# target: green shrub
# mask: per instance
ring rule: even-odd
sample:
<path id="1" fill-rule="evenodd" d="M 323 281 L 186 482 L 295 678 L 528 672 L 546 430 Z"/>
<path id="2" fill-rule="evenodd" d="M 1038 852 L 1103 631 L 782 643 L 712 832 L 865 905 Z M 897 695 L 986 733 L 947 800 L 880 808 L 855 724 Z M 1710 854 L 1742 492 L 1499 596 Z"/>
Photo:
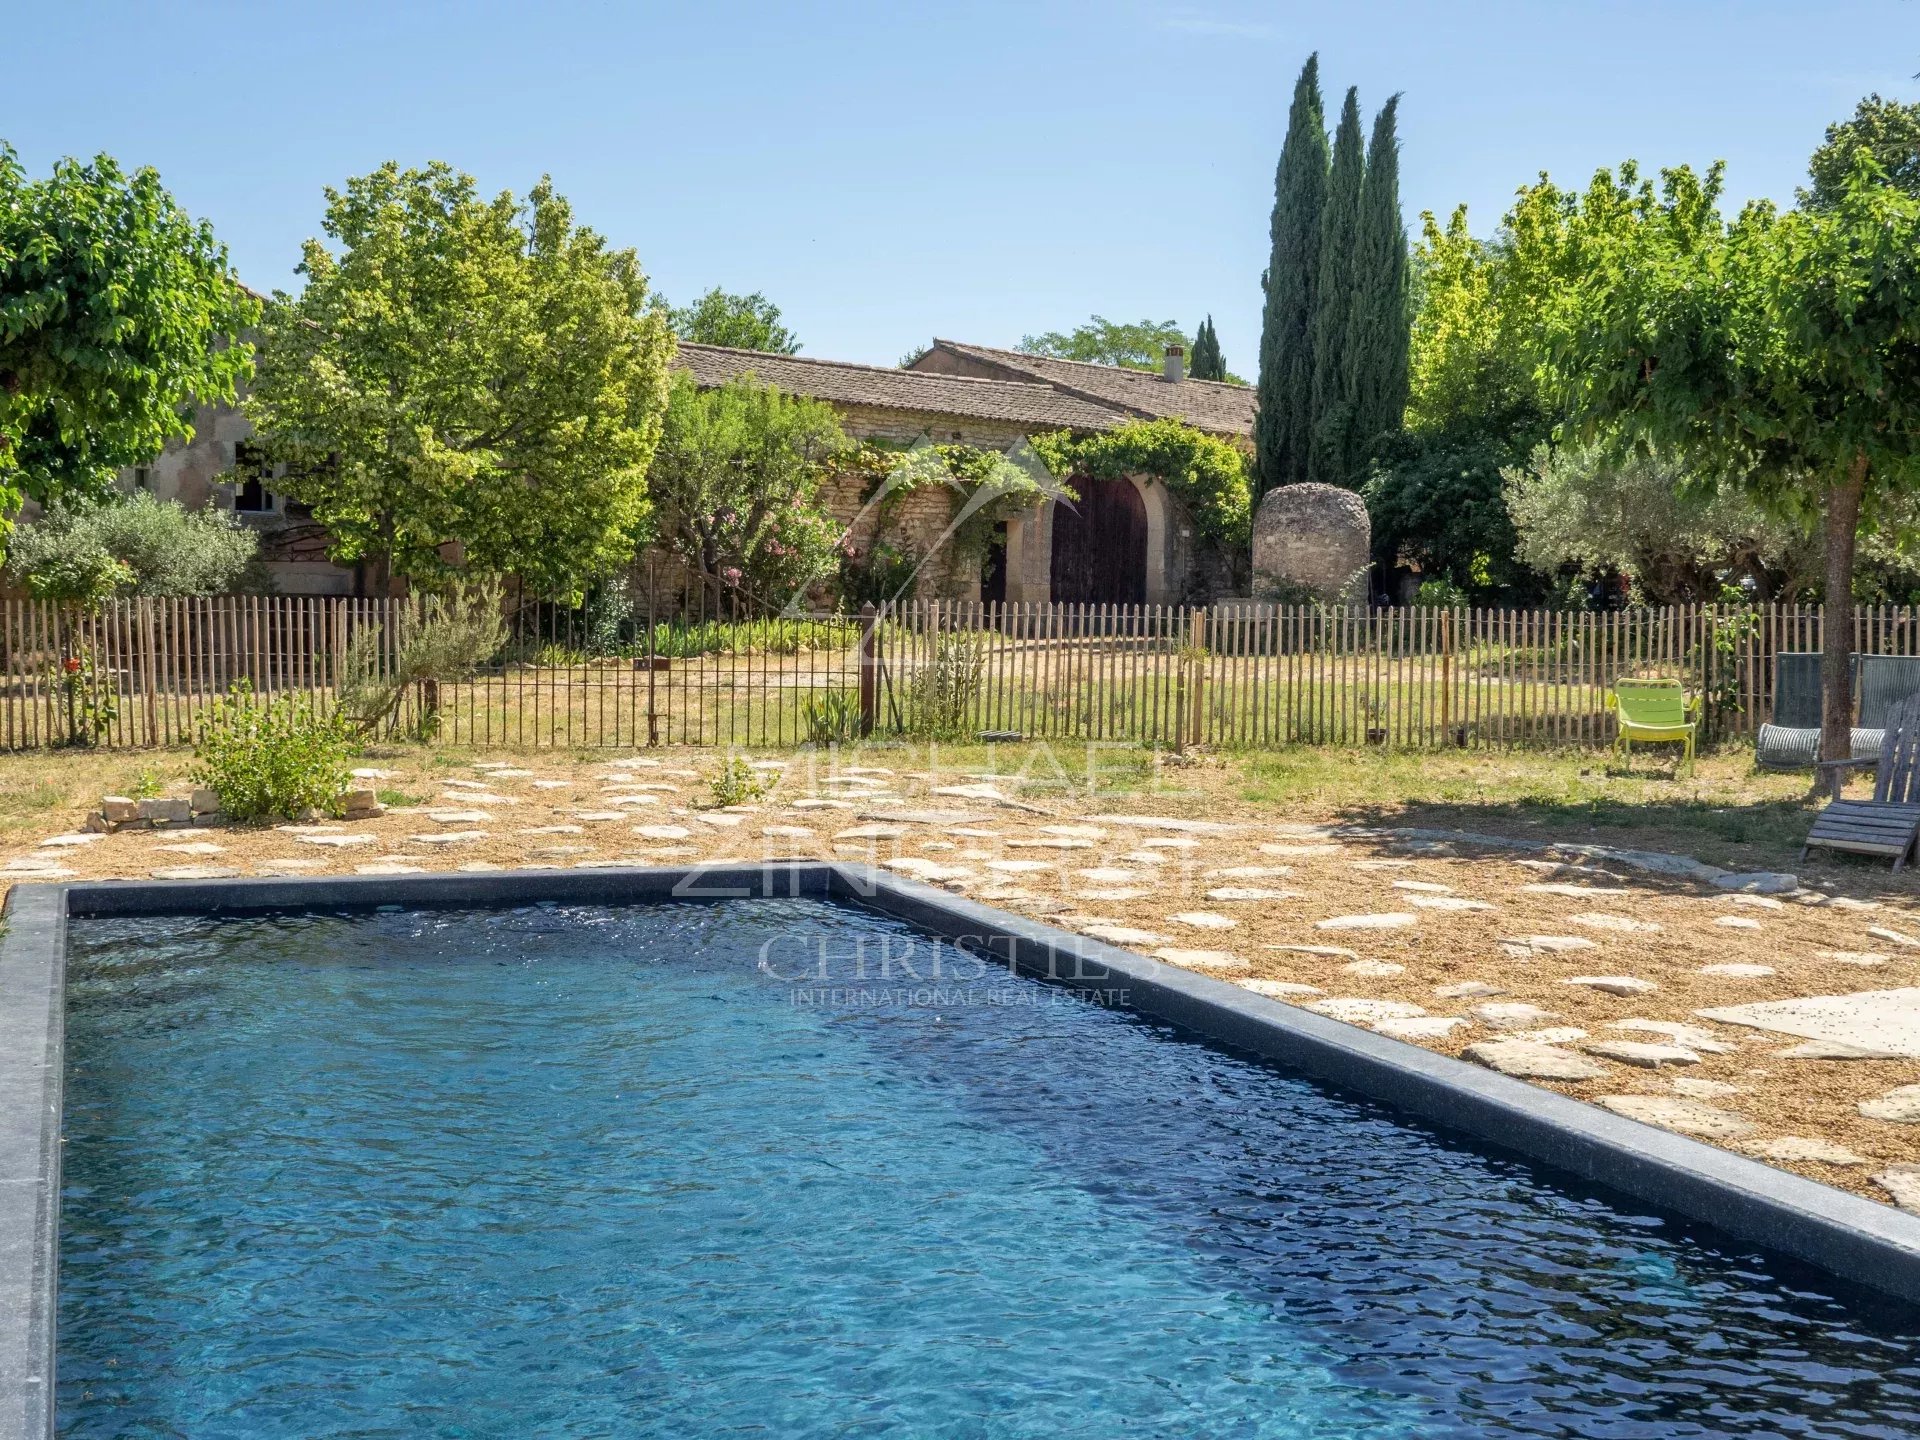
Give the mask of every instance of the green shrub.
<path id="1" fill-rule="evenodd" d="M 858 737 L 860 718 L 858 702 L 853 693 L 845 690 L 831 690 L 804 702 L 803 711 L 807 742 L 817 746 L 826 746 L 849 742 Z"/>
<path id="2" fill-rule="evenodd" d="M 140 493 L 125 501 L 74 509 L 54 508 L 37 520 L 18 529 L 9 540 L 7 565 L 11 576 L 37 598 L 94 604 L 117 595 L 183 596 L 222 593 L 240 586 L 257 551 L 258 537 L 228 512 L 214 509 L 193 510 Z"/>
<path id="3" fill-rule="evenodd" d="M 237 820 L 299 817 L 311 811 L 328 811 L 336 807 L 348 784 L 348 728 L 342 716 L 320 712 L 306 696 L 285 696 L 263 702 L 244 682 L 237 682 L 225 697 L 218 699 L 200 724 L 193 780 L 215 791 L 226 814 Z"/>
<path id="4" fill-rule="evenodd" d="M 751 768 L 746 760 L 735 757 L 726 761 L 721 770 L 709 783 L 710 792 L 716 805 L 724 807 L 749 803 L 764 796 L 771 787 L 771 783 Z"/>
<path id="5" fill-rule="evenodd" d="M 932 659 L 912 676 L 907 687 L 907 728 L 912 735 L 927 739 L 950 740 L 968 737 L 973 730 L 975 709 L 982 684 L 986 652 L 983 639 L 969 634 L 947 634 L 940 637 Z"/>

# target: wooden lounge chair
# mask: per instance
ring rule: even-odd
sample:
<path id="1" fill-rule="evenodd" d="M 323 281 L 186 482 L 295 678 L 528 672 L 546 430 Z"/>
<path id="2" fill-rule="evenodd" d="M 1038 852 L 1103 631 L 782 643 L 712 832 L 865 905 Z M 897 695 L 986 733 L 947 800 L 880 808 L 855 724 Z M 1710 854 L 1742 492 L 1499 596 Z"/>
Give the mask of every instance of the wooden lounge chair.
<path id="1" fill-rule="evenodd" d="M 1682 766 L 1691 766 L 1695 756 L 1699 696 L 1688 700 L 1680 681 L 1655 679 L 1619 679 L 1607 699 L 1607 707 L 1618 712 L 1615 750 L 1630 763 L 1632 742 L 1683 744 Z"/>
<path id="2" fill-rule="evenodd" d="M 1802 860 L 1813 845 L 1858 854 L 1892 857 L 1895 872 L 1904 867 L 1920 835 L 1920 695 L 1912 695 L 1893 706 L 1887 714 L 1880 752 L 1874 761 L 1851 760 L 1820 762 L 1818 769 L 1833 780 L 1836 794 L 1847 769 L 1876 766 L 1875 794 L 1872 800 L 1852 801 L 1836 798 L 1818 815 L 1801 853 Z"/>

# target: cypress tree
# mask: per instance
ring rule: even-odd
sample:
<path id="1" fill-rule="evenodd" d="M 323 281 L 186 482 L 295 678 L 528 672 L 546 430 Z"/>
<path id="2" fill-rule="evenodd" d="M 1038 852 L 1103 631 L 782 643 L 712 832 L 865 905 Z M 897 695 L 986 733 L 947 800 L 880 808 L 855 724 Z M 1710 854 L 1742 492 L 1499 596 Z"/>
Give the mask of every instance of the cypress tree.
<path id="1" fill-rule="evenodd" d="M 1363 281 L 1359 253 L 1364 177 L 1364 152 L 1357 89 L 1348 89 L 1334 141 L 1323 222 L 1310 336 L 1312 345 L 1311 398 L 1313 429 L 1307 478 L 1319 482 L 1351 487 L 1358 484 L 1361 461 L 1357 454 L 1355 399 L 1356 360 L 1355 327 Z"/>
<path id="2" fill-rule="evenodd" d="M 1358 255 L 1361 285 L 1354 320 L 1354 435 L 1364 464 L 1384 436 L 1401 430 L 1409 391 L 1410 305 L 1409 258 L 1398 193 L 1397 95 L 1389 99 L 1375 118 L 1366 161 Z"/>
<path id="3" fill-rule="evenodd" d="M 1191 351 L 1189 373 L 1193 379 L 1217 381 L 1224 380 L 1225 370 L 1223 357 L 1215 330 L 1209 313 L 1198 332 Z"/>
<path id="4" fill-rule="evenodd" d="M 1270 225 L 1271 255 L 1263 281 L 1264 298 L 1254 439 L 1260 492 L 1307 479 L 1311 440 L 1312 354 L 1310 328 L 1319 263 L 1322 216 L 1327 193 L 1329 157 L 1315 55 L 1309 57 L 1298 78 L 1290 107 L 1287 133 L 1276 169 L 1275 198 Z"/>

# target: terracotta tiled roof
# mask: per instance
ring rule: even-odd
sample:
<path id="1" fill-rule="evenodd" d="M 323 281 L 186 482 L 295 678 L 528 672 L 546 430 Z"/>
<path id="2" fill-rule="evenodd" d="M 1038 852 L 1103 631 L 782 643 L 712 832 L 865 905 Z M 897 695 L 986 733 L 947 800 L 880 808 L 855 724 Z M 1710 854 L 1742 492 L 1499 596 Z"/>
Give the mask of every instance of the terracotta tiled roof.
<path id="1" fill-rule="evenodd" d="M 831 403 L 1004 421 L 1044 429 L 1108 430 L 1134 418 L 1128 411 L 1041 381 L 970 378 L 682 342 L 678 347 L 674 365 L 689 370 L 701 386 L 718 386 L 749 372 L 765 383 L 791 393 L 807 395 Z"/>
<path id="2" fill-rule="evenodd" d="M 1134 416 L 1178 418 L 1198 428 L 1221 434 L 1251 435 L 1257 394 L 1251 386 L 1188 379 L 1174 384 L 1155 372 L 1059 359 L 935 338 L 935 348 L 969 360 L 997 367 L 1016 377 L 1042 381 L 1063 392 L 1101 405 L 1122 407 Z"/>

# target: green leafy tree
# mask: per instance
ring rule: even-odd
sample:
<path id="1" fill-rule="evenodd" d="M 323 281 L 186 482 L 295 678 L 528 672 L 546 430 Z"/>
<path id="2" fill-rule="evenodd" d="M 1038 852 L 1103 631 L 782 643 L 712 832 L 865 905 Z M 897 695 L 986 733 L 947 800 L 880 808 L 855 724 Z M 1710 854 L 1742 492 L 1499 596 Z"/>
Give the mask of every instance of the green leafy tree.
<path id="1" fill-rule="evenodd" d="M 781 310 L 760 292 L 743 295 L 729 293 L 717 287 L 703 294 L 692 306 L 673 308 L 670 313 L 675 334 L 683 341 L 782 354 L 796 354 L 802 349 L 799 339 L 781 323 Z"/>
<path id="2" fill-rule="evenodd" d="M 46 502 L 104 496 L 119 468 L 152 460 L 170 439 L 192 436 L 186 416 L 196 402 L 231 401 L 251 365 L 251 349 L 242 336 L 258 315 L 255 302 L 240 285 L 210 227 L 181 211 L 150 168 L 127 174 L 107 155 L 88 163 L 62 159 L 45 179 L 29 181 L 12 148 L 0 143 L 0 543 L 24 500 Z"/>
<path id="3" fill-rule="evenodd" d="M 1276 170 L 1275 199 L 1270 224 L 1270 257 L 1263 281 L 1264 301 L 1258 376 L 1258 396 L 1254 435 L 1259 491 L 1308 480 L 1313 431 L 1312 402 L 1314 364 L 1311 332 L 1330 159 L 1324 123 L 1316 54 L 1309 57 L 1298 78 L 1290 107 L 1288 129 Z"/>
<path id="4" fill-rule="evenodd" d="M 1176 321 L 1113 322 L 1095 314 L 1089 321 L 1070 332 L 1053 332 L 1024 336 L 1016 348 L 1022 352 L 1058 358 L 1138 369 L 1159 370 L 1164 363 L 1166 347 L 1171 344 L 1187 346 L 1187 336 Z"/>
<path id="5" fill-rule="evenodd" d="M 1358 483 L 1362 463 L 1354 403 L 1357 356 L 1354 348 L 1355 328 L 1364 280 L 1359 268 L 1364 174 L 1364 149 L 1356 88 L 1348 88 L 1334 140 L 1323 222 L 1310 333 L 1312 349 L 1312 442 L 1309 454 L 1308 479 L 1347 487 Z"/>
<path id="6" fill-rule="evenodd" d="M 1353 436 L 1362 453 L 1401 430 L 1409 392 L 1410 313 L 1407 241 L 1400 209 L 1396 123 L 1398 96 L 1390 97 L 1375 118 L 1367 152 L 1356 260 L 1358 279 L 1351 321 Z"/>
<path id="7" fill-rule="evenodd" d="M 1870 154 L 1860 153 L 1830 205 L 1783 214 L 1755 202 L 1730 223 L 1720 215 L 1721 168 L 1666 170 L 1657 189 L 1630 165 L 1599 173 L 1582 195 L 1561 191 L 1544 178 L 1523 195 L 1510 224 L 1524 273 L 1538 281 L 1538 349 L 1544 372 L 1578 432 L 1592 438 L 1618 429 L 1628 441 L 1678 456 L 1702 477 L 1732 477 L 1765 506 L 1824 531 L 1823 756 L 1842 759 L 1848 751 L 1853 584 L 1858 531 L 1898 495 L 1920 484 L 1920 200 L 1891 184 Z"/>
<path id="8" fill-rule="evenodd" d="M 15 531 L 8 559 L 9 574 L 38 598 L 94 603 L 116 595 L 185 596 L 223 593 L 240 586 L 257 552 L 258 537 L 228 512 L 211 508 L 194 510 L 141 493 L 125 501 L 55 508 Z"/>
<path id="9" fill-rule="evenodd" d="M 1803 208 L 1831 209 L 1844 194 L 1858 158 L 1867 154 L 1885 175 L 1887 182 L 1910 194 L 1920 194 L 1920 105 L 1887 100 L 1874 93 L 1860 102 L 1852 119 L 1828 126 L 1824 142 L 1810 161 L 1811 188 L 1798 192 Z"/>
<path id="10" fill-rule="evenodd" d="M 635 256 L 574 223 L 569 207 L 544 178 L 523 201 L 508 193 L 483 201 L 472 179 L 441 163 L 405 171 L 391 162 L 328 193 L 324 229 L 335 245 L 308 240 L 300 269 L 308 282 L 299 297 L 277 296 L 264 324 L 260 374 L 246 407 L 274 457 L 290 464 L 276 488 L 307 504 L 329 533 L 337 561 L 372 560 L 383 573 L 441 589 L 462 569 L 481 575 L 516 575 L 535 593 L 570 597 L 629 557 L 647 519 L 646 471 L 661 429 L 671 337 Z"/>
<path id="11" fill-rule="evenodd" d="M 851 446 L 832 407 L 806 397 L 788 395 L 749 376 L 704 392 L 683 372 L 674 376 L 664 432 L 649 480 L 660 539 L 702 577 L 716 598 L 737 598 L 759 609 L 779 609 L 833 568 L 838 531 L 818 502 L 819 483 L 832 461 Z"/>
<path id="12" fill-rule="evenodd" d="M 1189 358 L 1188 372 L 1193 379 L 1212 381 L 1226 380 L 1226 371 L 1217 335 L 1209 313 L 1195 336 Z"/>

